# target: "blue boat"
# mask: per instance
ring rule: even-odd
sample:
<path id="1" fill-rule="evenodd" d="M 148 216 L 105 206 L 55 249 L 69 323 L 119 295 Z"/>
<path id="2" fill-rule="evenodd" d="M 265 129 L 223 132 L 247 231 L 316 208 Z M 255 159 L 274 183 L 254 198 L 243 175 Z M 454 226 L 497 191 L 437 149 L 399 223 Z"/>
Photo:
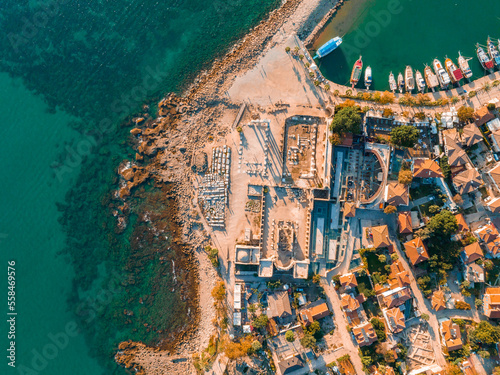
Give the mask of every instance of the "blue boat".
<path id="1" fill-rule="evenodd" d="M 327 55 L 336 49 L 342 42 L 342 38 L 338 36 L 330 40 L 320 47 L 319 47 L 315 56 L 314 55 L 314 59 L 317 58 L 321 58 Z"/>
<path id="2" fill-rule="evenodd" d="M 488 37 L 487 42 L 487 46 L 489 54 L 492 60 L 494 61 L 495 65 L 500 66 L 500 52 L 491 40 L 489 36 Z"/>

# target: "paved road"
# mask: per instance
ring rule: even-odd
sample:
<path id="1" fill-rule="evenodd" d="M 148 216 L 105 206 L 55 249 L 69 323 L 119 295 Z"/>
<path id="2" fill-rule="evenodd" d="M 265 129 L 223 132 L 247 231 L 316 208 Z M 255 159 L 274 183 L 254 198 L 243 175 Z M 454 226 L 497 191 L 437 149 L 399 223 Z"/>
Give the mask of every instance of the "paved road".
<path id="1" fill-rule="evenodd" d="M 347 330 L 348 323 L 341 309 L 340 299 L 336 291 L 331 285 L 331 279 L 326 280 L 322 278 L 322 285 L 326 293 L 327 301 L 330 310 L 333 311 L 336 328 L 341 336 L 343 346 L 351 356 L 351 360 L 355 368 L 357 374 L 364 374 L 362 362 L 358 354 L 358 346 L 354 344 L 351 334 Z"/>

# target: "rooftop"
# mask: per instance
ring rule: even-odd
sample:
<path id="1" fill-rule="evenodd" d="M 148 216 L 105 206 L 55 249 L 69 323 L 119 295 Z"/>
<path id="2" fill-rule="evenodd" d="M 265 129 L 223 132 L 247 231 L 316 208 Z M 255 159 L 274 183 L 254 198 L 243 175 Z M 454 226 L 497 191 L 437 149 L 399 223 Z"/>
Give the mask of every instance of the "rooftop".
<path id="1" fill-rule="evenodd" d="M 463 344 L 461 338 L 460 327 L 450 319 L 450 320 L 442 322 L 442 331 L 444 342 L 448 350 L 451 351 L 461 349 Z"/>
<path id="2" fill-rule="evenodd" d="M 397 333 L 401 332 L 406 328 L 405 321 L 405 317 L 401 310 L 397 307 L 395 307 L 390 309 L 386 310 L 385 315 L 387 323 L 389 328 L 392 333 Z"/>
<path id="3" fill-rule="evenodd" d="M 431 159 L 416 158 L 413 162 L 413 172 L 414 178 L 435 178 L 444 177 L 438 163 Z"/>
<path id="4" fill-rule="evenodd" d="M 432 296 L 431 301 L 432 308 L 436 311 L 440 311 L 445 309 L 446 307 L 446 303 L 444 295 L 444 292 L 441 290 L 439 290 L 434 292 Z"/>
<path id="5" fill-rule="evenodd" d="M 480 108 L 474 113 L 475 125 L 480 126 L 491 120 L 495 118 L 495 116 L 490 112 L 486 106 Z"/>
<path id="6" fill-rule="evenodd" d="M 402 184 L 395 182 L 391 182 L 386 185 L 385 199 L 387 203 L 395 206 L 402 205 L 408 206 L 409 202 L 409 189 L 408 185 Z"/>
<path id="7" fill-rule="evenodd" d="M 355 274 L 353 273 L 348 273 L 350 274 L 346 274 L 340 277 L 340 282 L 342 286 L 343 287 L 347 289 L 356 287 L 358 285 Z"/>
<path id="8" fill-rule="evenodd" d="M 413 232 L 412 225 L 411 212 L 409 211 L 402 211 L 398 213 L 398 223 L 399 233 L 404 234 L 408 234 Z"/>
<path id="9" fill-rule="evenodd" d="M 404 245 L 406 253 L 411 262 L 414 266 L 417 264 L 429 259 L 429 256 L 425 245 L 420 237 L 417 237 L 412 240 L 405 243 Z"/>
<path id="10" fill-rule="evenodd" d="M 475 167 L 470 169 L 467 169 L 459 173 L 453 177 L 453 182 L 459 194 L 463 195 L 472 192 L 480 187 L 484 183 L 481 176 Z"/>
<path id="11" fill-rule="evenodd" d="M 387 247 L 391 246 L 391 243 L 389 237 L 388 229 L 387 225 L 383 225 L 381 226 L 371 227 L 371 230 L 373 245 L 376 248 Z"/>
<path id="12" fill-rule="evenodd" d="M 358 344 L 361 347 L 370 345 L 377 341 L 377 336 L 375 331 L 371 323 L 367 322 L 367 323 L 357 326 L 352 329 L 352 332 L 355 337 Z"/>
<path id="13" fill-rule="evenodd" d="M 466 246 L 465 246 L 463 251 L 462 258 L 463 259 L 465 263 L 469 263 L 474 262 L 478 259 L 483 258 L 484 254 L 482 249 L 478 242 L 475 242 Z"/>
<path id="14" fill-rule="evenodd" d="M 278 318 L 286 318 L 291 317 L 292 313 L 291 307 L 289 299 L 288 292 L 283 290 L 284 291 L 277 291 L 273 293 L 268 296 L 268 314 L 269 318 L 277 317 Z"/>
<path id="15" fill-rule="evenodd" d="M 489 287 L 485 289 L 483 300 L 483 304 L 484 314 L 490 318 L 500 319 L 500 287 Z"/>

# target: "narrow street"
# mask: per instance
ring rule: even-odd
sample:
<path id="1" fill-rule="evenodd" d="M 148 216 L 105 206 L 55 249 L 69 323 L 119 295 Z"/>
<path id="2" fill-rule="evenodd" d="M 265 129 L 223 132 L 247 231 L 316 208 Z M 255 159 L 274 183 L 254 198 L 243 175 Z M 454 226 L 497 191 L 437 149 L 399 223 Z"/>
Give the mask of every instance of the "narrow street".
<path id="1" fill-rule="evenodd" d="M 412 272 L 400 247 L 399 241 L 395 241 L 395 250 L 401 260 L 404 268 L 410 275 L 410 286 L 419 311 L 422 314 L 427 314 L 429 317 L 429 333 L 432 340 L 432 344 L 436 357 L 436 363 L 444 369 L 447 364 L 441 349 L 441 340 L 438 320 L 434 310 L 429 306 L 430 304 L 423 295 L 417 284 Z"/>
<path id="2" fill-rule="evenodd" d="M 341 308 L 340 299 L 336 291 L 331 285 L 331 277 L 327 280 L 322 279 L 322 285 L 326 293 L 328 306 L 333 313 L 336 327 L 342 339 L 342 343 L 344 347 L 350 355 L 351 359 L 357 374 L 364 374 L 363 365 L 358 354 L 358 347 L 354 343 L 351 334 L 348 332 L 347 327 L 348 323 Z"/>

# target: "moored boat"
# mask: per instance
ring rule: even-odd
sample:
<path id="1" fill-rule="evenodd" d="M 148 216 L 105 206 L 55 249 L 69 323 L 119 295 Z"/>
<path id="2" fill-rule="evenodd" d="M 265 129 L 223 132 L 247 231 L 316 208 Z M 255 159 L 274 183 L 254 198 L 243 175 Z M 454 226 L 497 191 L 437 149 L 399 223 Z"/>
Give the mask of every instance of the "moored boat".
<path id="1" fill-rule="evenodd" d="M 425 89 L 425 85 L 426 87 L 425 81 L 420 71 L 418 70 L 416 70 L 415 75 L 415 79 L 418 91 L 423 92 Z"/>
<path id="2" fill-rule="evenodd" d="M 402 74 L 401 71 L 398 75 L 398 86 L 400 93 L 403 93 L 404 88 L 405 84 L 404 83 L 404 79 Z"/>
<path id="3" fill-rule="evenodd" d="M 415 82 L 412 68 L 408 65 L 405 70 L 405 77 L 406 89 L 408 92 L 412 92 L 412 91 L 415 87 Z"/>
<path id="4" fill-rule="evenodd" d="M 461 71 L 454 63 L 451 59 L 447 57 L 445 60 L 445 66 L 448 73 L 450 77 L 452 83 L 459 83 L 461 79 L 464 79 L 463 75 Z"/>
<path id="5" fill-rule="evenodd" d="M 336 37 L 331 39 L 320 47 L 318 49 L 314 58 L 321 58 L 327 55 L 335 50 L 342 42 L 342 38 L 338 36 Z"/>
<path id="6" fill-rule="evenodd" d="M 395 80 L 395 78 L 393 72 L 390 72 L 389 79 L 390 90 L 393 92 L 395 92 L 397 89 L 397 84 Z"/>
<path id="7" fill-rule="evenodd" d="M 500 52 L 491 40 L 489 36 L 487 40 L 488 53 L 490 57 L 497 66 L 500 66 Z"/>
<path id="8" fill-rule="evenodd" d="M 372 71 L 370 66 L 368 66 L 365 71 L 364 81 L 366 87 L 368 90 L 372 82 Z"/>
<path id="9" fill-rule="evenodd" d="M 489 71 L 492 72 L 494 67 L 494 62 L 487 55 L 482 47 L 478 44 L 476 46 L 476 50 L 478 58 L 480 62 L 484 69 Z"/>
<path id="10" fill-rule="evenodd" d="M 445 89 L 451 82 L 450 78 L 448 74 L 443 67 L 440 61 L 436 58 L 435 60 L 434 58 L 433 64 L 434 70 L 438 78 L 441 88 Z"/>
<path id="11" fill-rule="evenodd" d="M 465 78 L 467 79 L 471 78 L 473 74 L 469 66 L 468 62 L 470 59 L 471 58 L 466 58 L 461 55 L 460 51 L 459 50 L 459 54 L 458 63 L 460 68 Z"/>
<path id="12" fill-rule="evenodd" d="M 363 65 L 362 61 L 362 57 L 360 56 L 358 60 L 355 62 L 351 75 L 350 81 L 352 88 L 358 83 L 361 76 L 362 69 Z"/>
<path id="13" fill-rule="evenodd" d="M 437 76 L 433 73 L 433 72 L 430 66 L 426 65 L 425 69 L 424 70 L 424 74 L 427 85 L 433 92 L 435 90 L 433 89 L 439 85 L 439 83 Z"/>

